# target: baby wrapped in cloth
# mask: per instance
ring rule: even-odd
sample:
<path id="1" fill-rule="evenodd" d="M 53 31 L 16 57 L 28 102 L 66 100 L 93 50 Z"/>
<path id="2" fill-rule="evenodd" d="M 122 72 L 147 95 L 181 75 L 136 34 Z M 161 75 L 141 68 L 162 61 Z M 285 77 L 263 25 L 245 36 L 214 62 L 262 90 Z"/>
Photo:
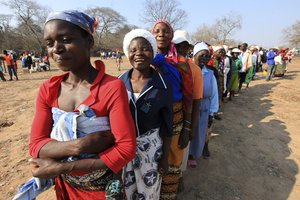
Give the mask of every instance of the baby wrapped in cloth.
<path id="1" fill-rule="evenodd" d="M 110 130 L 110 125 L 108 117 L 96 117 L 95 113 L 92 109 L 85 105 L 81 105 L 77 108 L 79 112 L 66 112 L 57 108 L 52 108 L 52 115 L 54 123 L 53 128 L 51 132 L 50 137 L 59 141 L 68 141 L 83 137 L 87 134 L 102 131 L 106 131 Z M 35 199 L 39 194 L 48 189 L 55 183 L 53 179 L 45 179 L 33 177 L 21 187 L 13 199 L 14 200 L 28 200 Z M 68 162 L 80 159 L 96 157 L 96 154 L 83 154 L 75 158 L 74 156 L 63 159 L 62 162 Z M 102 174 L 104 175 L 106 170 L 102 170 Z M 67 178 L 72 180 L 72 177 Z M 68 177 L 67 175 L 63 177 Z"/>

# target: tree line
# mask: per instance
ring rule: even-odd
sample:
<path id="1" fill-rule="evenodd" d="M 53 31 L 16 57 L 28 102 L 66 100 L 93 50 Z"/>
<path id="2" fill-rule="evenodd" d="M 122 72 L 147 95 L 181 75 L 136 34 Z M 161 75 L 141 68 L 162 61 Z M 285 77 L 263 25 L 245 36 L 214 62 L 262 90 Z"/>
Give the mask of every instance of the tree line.
<path id="1" fill-rule="evenodd" d="M 11 0 L 2 2 L 3 5 L 8 7 L 13 11 L 14 15 L 8 15 L 0 14 L 0 49 L 28 50 L 32 51 L 45 52 L 45 44 L 43 40 L 43 27 L 47 16 L 51 11 L 50 9 L 39 4 L 33 0 Z M 135 27 L 127 23 L 125 18 L 117 12 L 110 8 L 104 7 L 94 7 L 84 10 L 88 13 L 99 18 L 99 25 L 94 36 L 95 42 L 94 51 L 98 51 L 102 49 L 110 49 L 122 47 L 122 40 L 125 34 Z M 16 19 L 17 23 L 14 27 L 11 24 L 13 17 Z"/>

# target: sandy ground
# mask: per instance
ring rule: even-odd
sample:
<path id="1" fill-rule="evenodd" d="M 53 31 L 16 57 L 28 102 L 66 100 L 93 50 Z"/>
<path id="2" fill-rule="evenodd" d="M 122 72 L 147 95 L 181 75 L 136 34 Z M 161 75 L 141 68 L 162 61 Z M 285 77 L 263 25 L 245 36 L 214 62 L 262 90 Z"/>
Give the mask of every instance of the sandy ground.
<path id="1" fill-rule="evenodd" d="M 215 199 L 228 200 L 252 199 L 265 200 L 281 200 L 288 199 L 293 200 L 300 199 L 300 178 L 299 174 L 300 158 L 300 105 L 300 89 L 296 86 L 300 85 L 300 58 L 296 58 L 289 67 L 288 72 L 283 78 L 277 78 L 267 83 L 260 72 L 257 79 L 250 83 L 250 87 L 232 101 L 223 105 L 222 121 L 214 121 L 214 136 L 210 143 L 211 158 L 205 160 L 203 159 L 198 160 L 198 168 L 190 169 L 184 174 L 185 182 L 185 190 L 178 199 L 198 200 L 203 199 L 211 200 Z M 34 112 L 35 100 L 39 86 L 44 80 L 54 75 L 62 73 L 55 67 L 49 72 L 40 72 L 29 74 L 22 74 L 20 69 L 19 81 L 5 82 L 0 83 L 0 166 L 0 199 L 11 199 L 19 186 L 31 177 L 30 169 L 28 163 L 28 148 L 30 128 Z M 106 59 L 107 73 L 117 75 L 126 69 L 120 72 L 116 70 L 114 61 Z M 50 189 L 37 199 L 55 199 L 54 190 Z M 123 65 L 129 66 L 126 61 Z"/>

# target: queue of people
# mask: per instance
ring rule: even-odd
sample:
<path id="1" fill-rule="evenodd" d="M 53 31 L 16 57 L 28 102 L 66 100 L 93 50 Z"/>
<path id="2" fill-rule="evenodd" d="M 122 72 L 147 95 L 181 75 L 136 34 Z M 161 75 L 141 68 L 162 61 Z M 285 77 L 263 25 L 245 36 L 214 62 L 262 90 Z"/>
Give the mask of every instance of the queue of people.
<path id="1" fill-rule="evenodd" d="M 95 18 L 78 11 L 62 11 L 50 14 L 45 22 L 44 37 L 46 41 L 48 54 L 64 74 L 50 78 L 41 85 L 38 95 L 36 109 L 31 131 L 29 147 L 33 178 L 21 187 L 14 199 L 33 199 L 40 193 L 54 185 L 57 199 L 118 199 L 173 200 L 184 188 L 184 171 L 197 167 L 200 157 L 210 158 L 209 144 L 214 119 L 222 119 L 217 113 L 227 100 L 232 100 L 237 93 L 241 93 L 243 83 L 247 88 L 254 77 L 254 73 L 259 66 L 259 48 L 242 43 L 239 47 L 212 46 L 202 41 L 192 44 L 186 30 L 175 30 L 164 18 L 154 23 L 151 31 L 135 29 L 126 34 L 123 43 L 123 50 L 132 68 L 116 78 L 106 74 L 104 63 L 99 60 L 95 62 L 95 69 L 90 62 L 90 53 L 94 43 L 93 34 L 97 25 Z M 270 64 L 268 79 L 273 73 L 272 63 L 268 59 L 277 54 L 270 52 L 267 57 Z M 69 38 L 73 38 L 67 43 L 62 40 L 62 36 Z"/>

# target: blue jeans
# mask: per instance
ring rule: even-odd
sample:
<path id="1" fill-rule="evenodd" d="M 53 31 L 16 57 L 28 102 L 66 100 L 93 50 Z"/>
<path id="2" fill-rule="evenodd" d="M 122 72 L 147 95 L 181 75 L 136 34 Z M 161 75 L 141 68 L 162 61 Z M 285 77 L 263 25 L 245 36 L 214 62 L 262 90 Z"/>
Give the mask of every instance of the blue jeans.
<path id="1" fill-rule="evenodd" d="M 10 77 L 10 81 L 12 78 L 13 73 L 14 75 L 18 81 L 18 78 L 17 73 L 13 65 L 9 65 L 11 66 L 7 66 L 8 68 L 8 72 Z"/>

